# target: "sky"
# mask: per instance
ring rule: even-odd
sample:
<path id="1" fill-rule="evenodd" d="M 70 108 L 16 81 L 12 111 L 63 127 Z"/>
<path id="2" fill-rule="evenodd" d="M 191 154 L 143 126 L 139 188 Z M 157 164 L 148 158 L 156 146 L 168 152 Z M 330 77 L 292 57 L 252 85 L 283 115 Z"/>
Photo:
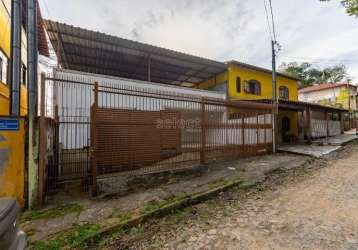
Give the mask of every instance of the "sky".
<path id="1" fill-rule="evenodd" d="M 220 61 L 236 60 L 267 68 L 271 68 L 271 40 L 265 12 L 264 0 L 113 0 L 40 0 L 41 11 L 45 18 L 117 36 Z M 348 16 L 338 0 L 332 0 L 328 2 L 321 2 L 317 0 L 272 0 L 277 40 L 281 46 L 277 61 L 278 67 L 282 62 L 303 61 L 310 62 L 319 67 L 332 66 L 338 64 L 345 64 L 349 73 L 353 79 L 353 83 L 358 83 L 358 18 Z"/>

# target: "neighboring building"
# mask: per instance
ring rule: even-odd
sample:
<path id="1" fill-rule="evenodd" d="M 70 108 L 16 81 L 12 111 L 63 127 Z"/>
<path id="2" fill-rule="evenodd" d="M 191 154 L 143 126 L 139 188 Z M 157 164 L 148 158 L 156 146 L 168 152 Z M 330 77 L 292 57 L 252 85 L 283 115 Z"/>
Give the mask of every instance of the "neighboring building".
<path id="1" fill-rule="evenodd" d="M 316 103 L 321 105 L 338 108 L 349 110 L 349 121 L 346 127 L 349 128 L 356 127 L 356 121 L 358 118 L 357 107 L 358 103 L 357 86 L 351 84 L 345 83 L 326 83 L 324 84 L 316 85 L 304 88 L 299 90 L 299 99 L 300 101 Z"/>
<path id="2" fill-rule="evenodd" d="M 301 101 L 317 103 L 322 105 L 346 109 L 356 111 L 357 109 L 357 86 L 351 84 L 343 83 L 336 84 L 332 83 L 328 83 L 324 84 L 316 85 L 304 88 L 299 90 L 299 100 Z"/>
<path id="3" fill-rule="evenodd" d="M 10 62 L 11 40 L 11 0 L 0 0 L 0 75 L 0 115 L 9 115 L 10 83 Z M 22 18 L 23 22 L 22 29 L 22 39 L 21 56 L 22 62 L 21 72 L 22 79 L 21 84 L 20 115 L 23 116 L 27 114 L 27 51 L 26 20 L 26 2 L 28 1 L 23 0 L 23 9 Z M 49 55 L 49 53 L 41 16 L 40 10 L 38 7 L 38 35 L 39 51 L 40 55 L 47 56 Z"/>
<path id="4" fill-rule="evenodd" d="M 266 69 L 251 65 L 235 61 L 227 62 L 227 70 L 213 78 L 210 79 L 197 85 L 197 88 L 206 89 L 227 93 L 229 99 L 234 100 L 251 100 L 262 101 L 272 99 L 272 71 Z M 283 135 L 279 137 L 279 141 L 284 140 L 284 137 L 299 137 L 298 118 L 298 114 L 296 110 L 280 109 L 278 116 L 278 133 Z M 282 100 L 297 102 L 298 100 L 298 83 L 299 79 L 279 73 L 277 75 L 277 91 L 279 99 Z"/>

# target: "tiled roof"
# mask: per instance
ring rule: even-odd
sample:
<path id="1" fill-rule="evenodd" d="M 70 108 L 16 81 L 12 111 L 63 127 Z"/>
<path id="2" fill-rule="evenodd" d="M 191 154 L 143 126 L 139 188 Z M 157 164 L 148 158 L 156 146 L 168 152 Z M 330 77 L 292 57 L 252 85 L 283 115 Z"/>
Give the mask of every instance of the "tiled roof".
<path id="1" fill-rule="evenodd" d="M 338 88 L 338 87 L 347 86 L 347 83 L 323 83 L 325 84 L 321 84 L 308 87 L 299 90 L 300 95 L 302 93 L 307 93 L 319 91 L 327 89 Z M 348 85 L 355 88 L 357 88 L 357 86 L 350 84 Z"/>

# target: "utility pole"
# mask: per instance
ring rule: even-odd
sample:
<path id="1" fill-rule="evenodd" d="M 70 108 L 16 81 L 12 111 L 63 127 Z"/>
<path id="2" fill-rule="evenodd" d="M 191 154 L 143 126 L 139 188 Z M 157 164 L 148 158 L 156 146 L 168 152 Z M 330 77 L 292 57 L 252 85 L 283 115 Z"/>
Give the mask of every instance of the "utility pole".
<path id="1" fill-rule="evenodd" d="M 34 207 L 38 197 L 38 193 L 43 190 L 36 191 L 37 187 L 38 165 L 38 139 L 39 129 L 35 122 L 37 114 L 38 86 L 38 52 L 37 29 L 37 0 L 27 0 L 27 59 L 28 69 L 27 73 L 28 83 L 28 119 L 27 142 L 27 156 L 28 180 L 28 206 L 30 209 Z"/>
<path id="2" fill-rule="evenodd" d="M 12 0 L 11 3 L 11 76 L 11 96 L 10 111 L 10 115 L 15 116 L 20 116 L 20 93 L 21 71 L 21 15 L 22 5 L 21 0 Z"/>
<path id="3" fill-rule="evenodd" d="M 277 123 L 278 103 L 277 95 L 276 78 L 276 52 L 275 47 L 277 43 L 277 42 L 273 40 L 271 41 L 272 51 L 272 100 L 274 107 L 272 111 L 272 128 L 273 152 L 276 153 L 276 140 Z"/>

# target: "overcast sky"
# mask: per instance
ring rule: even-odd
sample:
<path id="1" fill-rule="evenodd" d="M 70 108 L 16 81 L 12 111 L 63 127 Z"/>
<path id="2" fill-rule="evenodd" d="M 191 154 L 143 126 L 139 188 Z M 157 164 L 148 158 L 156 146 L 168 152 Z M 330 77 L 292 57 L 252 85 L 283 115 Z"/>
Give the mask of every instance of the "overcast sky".
<path id="1" fill-rule="evenodd" d="M 102 32 L 208 58 L 222 61 L 235 60 L 270 68 L 271 64 L 270 38 L 265 15 L 264 0 L 125 0 L 40 0 L 42 14 L 46 18 L 93 30 Z M 358 83 L 358 18 L 347 16 L 344 9 L 337 0 L 333 0 L 328 3 L 323 3 L 318 0 L 272 0 L 274 10 L 277 38 L 282 47 L 277 63 L 295 61 L 306 61 L 315 63 L 320 67 L 342 63 L 346 65 L 355 82 Z"/>

